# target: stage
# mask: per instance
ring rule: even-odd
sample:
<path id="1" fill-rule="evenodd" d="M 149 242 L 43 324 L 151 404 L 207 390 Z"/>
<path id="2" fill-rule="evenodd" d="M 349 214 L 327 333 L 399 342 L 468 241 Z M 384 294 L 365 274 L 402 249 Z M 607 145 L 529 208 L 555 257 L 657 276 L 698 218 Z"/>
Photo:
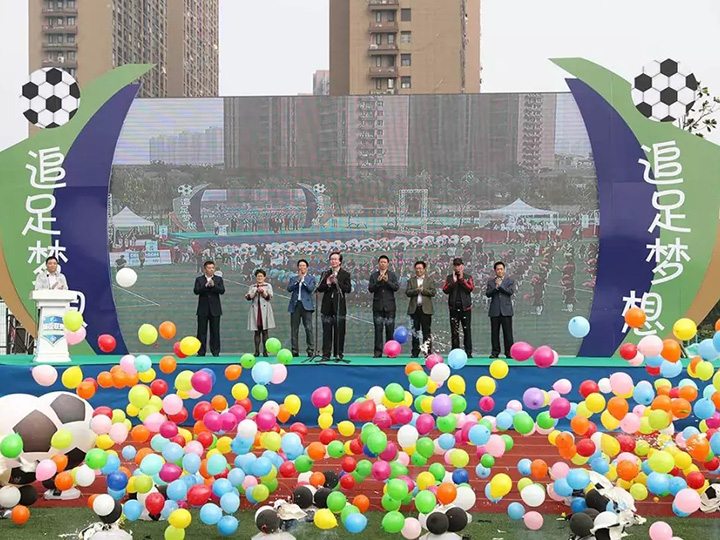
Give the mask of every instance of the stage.
<path id="1" fill-rule="evenodd" d="M 296 358 L 288 367 L 288 378 L 280 385 L 268 384 L 269 399 L 281 402 L 289 394 L 298 394 L 303 404 L 299 414 L 290 421 L 299 421 L 311 426 L 317 426 L 317 411 L 310 403 L 311 392 L 321 386 L 328 386 L 335 390 L 342 386 L 352 387 L 355 393 L 354 398 L 364 395 L 373 386 L 385 386 L 393 381 L 408 387 L 404 367 L 412 358 L 404 355 L 394 359 L 385 358 L 377 359 L 366 356 L 348 356 L 349 363 L 302 363 L 303 357 Z M 576 402 L 583 400 L 577 391 L 581 382 L 588 379 L 596 381 L 617 371 L 630 372 L 636 382 L 645 378 L 651 379 L 644 369 L 631 367 L 624 360 L 607 358 L 561 357 L 558 364 L 548 369 L 539 369 L 532 361 L 521 363 L 508 359 L 510 370 L 507 378 L 497 381 L 497 389 L 493 397 L 497 406 L 489 414 L 496 414 L 502 411 L 508 401 L 514 399 L 521 400 L 523 392 L 531 386 L 549 391 L 554 381 L 565 377 L 573 383 L 573 390 L 567 398 Z M 232 386 L 237 382 L 244 382 L 249 388 L 254 384 L 249 370 L 245 370 L 237 381 L 228 381 L 224 375 L 225 366 L 239 362 L 239 356 L 225 355 L 218 357 L 196 357 L 179 360 L 175 373 L 165 375 L 156 367 L 162 355 L 151 355 L 158 377 L 167 381 L 172 392 L 174 377 L 183 369 L 196 370 L 202 367 L 210 367 L 218 377 L 211 395 L 220 394 L 230 398 Z M 0 380 L 5 381 L 1 393 L 27 393 L 36 395 L 65 389 L 59 380 L 51 387 L 40 387 L 32 378 L 33 357 L 25 355 L 0 356 Z M 463 369 L 452 371 L 465 379 L 467 388 L 465 396 L 469 410 L 477 410 L 479 395 L 475 387 L 476 378 L 488 374 L 488 367 L 492 360 L 485 358 L 471 358 Z M 70 364 L 55 365 L 61 373 L 65 366 L 81 365 L 84 377 L 93 377 L 119 363 L 121 356 L 75 356 Z M 93 406 L 108 406 L 125 410 L 128 389 L 100 389 L 90 401 Z M 336 422 L 347 418 L 347 406 L 334 403 Z M 186 405 L 193 406 L 196 401 L 186 400 Z"/>

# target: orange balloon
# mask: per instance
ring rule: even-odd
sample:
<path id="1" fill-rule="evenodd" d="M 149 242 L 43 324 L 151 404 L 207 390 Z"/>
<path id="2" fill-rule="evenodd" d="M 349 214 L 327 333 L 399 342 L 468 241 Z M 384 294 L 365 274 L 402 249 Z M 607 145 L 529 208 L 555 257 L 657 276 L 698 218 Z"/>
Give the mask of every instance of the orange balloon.
<path id="1" fill-rule="evenodd" d="M 607 404 L 607 410 L 612 416 L 618 420 L 622 420 L 627 414 L 629 410 L 629 405 L 626 399 L 618 396 L 615 396 L 609 400 Z"/>
<path id="2" fill-rule="evenodd" d="M 131 387 L 137 385 L 139 382 L 139 374 L 136 372 L 132 374 L 126 374 L 125 377 L 125 384 L 127 387 Z"/>
<path id="3" fill-rule="evenodd" d="M 555 443 L 558 448 L 567 448 L 573 445 L 574 441 L 574 437 L 568 432 L 563 432 L 558 435 Z M 579 416 L 578 414 L 573 420 Z"/>
<path id="4" fill-rule="evenodd" d="M 417 362 L 412 361 L 414 362 L 409 362 L 405 367 L 405 374 L 408 375 L 413 372 L 416 371 L 421 370 L 423 369 L 421 365 Z"/>
<path id="5" fill-rule="evenodd" d="M 532 477 L 538 480 L 546 477 L 548 473 L 548 468 L 547 463 L 541 459 L 537 459 L 532 461 L 530 469 Z"/>
<path id="6" fill-rule="evenodd" d="M 200 464 L 199 473 L 205 478 L 210 478 L 212 475 L 209 474 L 207 470 L 207 459 L 203 459 Z"/>
<path id="7" fill-rule="evenodd" d="M 715 329 L 716 331 L 720 331 L 720 319 L 718 319 L 715 323 Z"/>
<path id="8" fill-rule="evenodd" d="M 116 364 L 111 367 L 110 372 L 112 374 L 117 373 L 115 372 L 121 371 L 121 366 L 120 368 L 119 364 Z"/>
<path id="9" fill-rule="evenodd" d="M 446 505 L 452 503 L 455 499 L 457 494 L 457 490 L 454 484 L 448 483 L 442 483 L 437 487 L 437 491 L 436 496 L 438 501 Z"/>
<path id="10" fill-rule="evenodd" d="M 25 506 L 21 505 L 16 505 L 11 512 L 11 518 L 14 524 L 19 525 L 23 525 L 28 521 L 30 517 L 30 513 L 29 509 Z"/>
<path id="11" fill-rule="evenodd" d="M 668 385 L 663 385 L 656 389 L 657 395 L 660 396 L 665 396 L 669 397 L 672 390 L 672 387 Z"/>
<path id="12" fill-rule="evenodd" d="M 696 461 L 703 462 L 705 461 L 710 451 L 709 441 L 704 436 L 694 435 L 687 440 L 686 447 L 688 452 Z"/>
<path id="13" fill-rule="evenodd" d="M 698 364 L 703 360 L 700 356 L 694 356 L 691 360 L 688 366 L 688 370 L 693 376 Z"/>
<path id="14" fill-rule="evenodd" d="M 131 472 L 127 467 L 122 466 L 118 468 L 118 471 L 124 473 L 128 478 L 132 475 Z"/>
<path id="15" fill-rule="evenodd" d="M 681 349 L 680 344 L 676 341 L 672 339 L 664 339 L 663 342 L 663 348 L 661 354 L 663 358 L 670 362 L 676 362 L 680 359 L 681 353 Z"/>
<path id="16" fill-rule="evenodd" d="M 77 395 L 82 398 L 88 400 L 92 398 L 96 394 L 96 389 L 95 384 L 89 381 L 83 381 L 76 389 Z"/>
<path id="17" fill-rule="evenodd" d="M 113 386 L 117 389 L 121 389 L 125 387 L 127 383 L 127 376 L 125 372 L 118 370 L 112 374 L 113 382 Z"/>
<path id="18" fill-rule="evenodd" d="M 571 419 L 571 427 L 574 433 L 580 436 L 584 435 L 588 431 L 589 427 L 589 420 L 585 417 L 581 415 L 577 415 Z M 572 439 L 569 443 L 572 444 Z M 558 445 L 556 441 L 556 445 Z M 564 446 L 570 446 L 569 445 Z"/>
<path id="19" fill-rule="evenodd" d="M 645 324 L 646 320 L 646 314 L 641 308 L 637 307 L 633 307 L 628 310 L 625 314 L 625 321 L 628 326 L 632 328 L 641 328 Z"/>
<path id="20" fill-rule="evenodd" d="M 52 461 L 56 464 L 57 470 L 59 473 L 65 470 L 68 464 L 68 459 L 66 455 L 61 454 L 51 457 Z"/>
<path id="21" fill-rule="evenodd" d="M 138 466 L 139 465 L 145 457 L 153 453 L 152 449 L 148 447 L 144 447 L 139 449 L 138 450 L 135 457 L 135 462 Z"/>
<path id="22" fill-rule="evenodd" d="M 232 364 L 227 366 L 225 370 L 225 375 L 226 379 L 230 381 L 234 381 L 238 379 L 241 375 L 242 371 L 242 367 L 236 364 Z"/>
<path id="23" fill-rule="evenodd" d="M 176 326 L 173 322 L 169 321 L 165 321 L 159 325 L 158 330 L 161 337 L 167 340 L 173 339 L 175 336 L 177 331 Z"/>
<path id="24" fill-rule="evenodd" d="M 204 422 L 200 421 L 196 421 L 196 422 L 193 427 L 193 433 L 196 435 L 209 430 L 205 427 Z"/>
<path id="25" fill-rule="evenodd" d="M 310 458 L 315 461 L 323 459 L 325 456 L 326 450 L 325 445 L 318 441 L 310 443 L 310 444 L 307 448 L 307 453 Z"/>
<path id="26" fill-rule="evenodd" d="M 679 397 L 688 401 L 691 402 L 697 399 L 698 395 L 698 391 L 693 385 L 687 385 L 679 389 Z"/>
<path id="27" fill-rule="evenodd" d="M 113 384 L 113 377 L 111 373 L 107 371 L 103 371 L 98 374 L 97 378 L 97 382 L 100 387 L 104 389 L 112 388 Z"/>
<path id="28" fill-rule="evenodd" d="M 65 471 L 58 474 L 55 478 L 55 485 L 57 489 L 61 491 L 65 491 L 71 489 L 74 483 L 73 478 L 70 472 Z"/>
<path id="29" fill-rule="evenodd" d="M 670 413 L 671 407 L 671 397 L 664 395 L 659 395 L 651 402 L 651 409 L 656 410 L 663 410 Z"/>
<path id="30" fill-rule="evenodd" d="M 99 494 L 92 494 L 88 499 L 87 504 L 88 508 L 92 509 L 93 505 L 94 502 L 98 495 Z"/>
<path id="31" fill-rule="evenodd" d="M 321 472 L 313 472 L 310 477 L 309 481 L 311 485 L 315 486 L 313 487 L 318 487 L 322 486 L 325 482 L 325 475 Z"/>
<path id="32" fill-rule="evenodd" d="M 279 412 L 278 410 L 277 418 L 278 422 L 283 423 L 287 422 L 290 418 L 290 413 L 287 409 L 287 407 L 283 404 L 282 403 L 279 407 Z"/>
<path id="33" fill-rule="evenodd" d="M 217 395 L 212 398 L 211 403 L 212 406 L 215 411 L 221 412 L 227 409 L 228 404 L 226 398 L 221 395 Z"/>
<path id="34" fill-rule="evenodd" d="M 626 481 L 630 481 L 634 479 L 638 475 L 639 469 L 637 465 L 633 462 L 629 460 L 623 460 L 618 463 L 616 467 L 617 472 L 619 477 Z"/>
<path id="35" fill-rule="evenodd" d="M 358 495 L 353 498 L 352 504 L 359 509 L 361 513 L 365 513 L 369 508 L 370 503 L 368 497 L 364 495 Z"/>
<path id="36" fill-rule="evenodd" d="M 558 449 L 560 456 L 566 459 L 572 459 L 577 453 L 577 448 L 575 444 L 573 444 L 569 447 L 560 448 Z"/>
<path id="37" fill-rule="evenodd" d="M 671 410 L 674 417 L 678 419 L 683 419 L 688 417 L 692 412 L 692 407 L 689 401 L 683 398 L 676 398 L 672 400 L 671 406 Z"/>
<path id="38" fill-rule="evenodd" d="M 166 374 L 172 373 L 176 370 L 177 363 L 176 359 L 172 356 L 165 356 L 160 360 L 159 367 L 162 372 Z"/>
<path id="39" fill-rule="evenodd" d="M 716 408 L 716 409 L 720 410 L 720 392 L 714 392 L 711 398 Z"/>
<path id="40" fill-rule="evenodd" d="M 130 433 L 133 441 L 141 443 L 145 442 L 150 438 L 150 433 L 148 429 L 143 425 L 138 425 L 133 427 Z"/>

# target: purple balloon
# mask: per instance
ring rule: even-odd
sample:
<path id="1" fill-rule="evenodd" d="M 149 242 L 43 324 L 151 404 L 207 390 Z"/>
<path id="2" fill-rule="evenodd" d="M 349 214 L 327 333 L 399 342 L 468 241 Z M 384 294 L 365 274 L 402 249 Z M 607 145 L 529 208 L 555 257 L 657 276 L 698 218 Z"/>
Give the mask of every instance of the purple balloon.
<path id="1" fill-rule="evenodd" d="M 540 408 L 544 406 L 545 400 L 543 393 L 540 389 L 534 387 L 526 390 L 523 395 L 523 401 L 524 405 L 530 409 L 535 410 Z"/>
<path id="2" fill-rule="evenodd" d="M 449 396 L 445 394 L 439 394 L 433 398 L 431 406 L 433 412 L 436 416 L 440 417 L 448 415 L 452 410 L 452 402 Z"/>

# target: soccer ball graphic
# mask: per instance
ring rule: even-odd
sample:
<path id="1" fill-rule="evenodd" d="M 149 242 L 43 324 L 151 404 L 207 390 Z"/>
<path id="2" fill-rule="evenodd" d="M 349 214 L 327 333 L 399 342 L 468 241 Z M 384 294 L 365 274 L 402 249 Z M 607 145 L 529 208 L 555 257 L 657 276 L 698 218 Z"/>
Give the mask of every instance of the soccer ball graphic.
<path id="1" fill-rule="evenodd" d="M 316 183 L 313 187 L 313 192 L 317 194 L 321 194 L 325 193 L 326 189 L 325 185 L 320 183 Z"/>
<path id="2" fill-rule="evenodd" d="M 27 120 L 38 127 L 47 128 L 59 127 L 70 121 L 76 113 L 80 104 L 80 91 L 76 80 L 68 73 L 55 67 L 36 70 L 30 76 L 29 81 L 22 86 L 23 113 Z"/>
<path id="3" fill-rule="evenodd" d="M 680 63 L 670 58 L 660 62 L 654 61 L 643 67 L 643 73 L 635 77 L 631 93 L 633 102 L 636 107 L 645 117 L 655 121 L 664 122 L 674 122 L 685 116 L 692 108 L 696 99 L 696 94 L 699 84 L 693 73 L 688 70 Z"/>
<path id="4" fill-rule="evenodd" d="M 189 195 L 192 191 L 193 190 L 192 186 L 188 185 L 189 184 L 184 184 L 179 186 L 178 186 L 177 190 L 180 195 L 185 196 Z"/>
<path id="5" fill-rule="evenodd" d="M 42 395 L 39 399 L 47 405 L 55 414 L 59 420 L 61 429 L 69 431 L 72 436 L 72 442 L 69 448 L 63 449 L 62 453 L 68 457 L 68 468 L 76 467 L 82 463 L 87 452 L 93 448 L 97 437 L 89 426 L 93 416 L 93 408 L 87 401 L 72 393 L 59 391 Z"/>

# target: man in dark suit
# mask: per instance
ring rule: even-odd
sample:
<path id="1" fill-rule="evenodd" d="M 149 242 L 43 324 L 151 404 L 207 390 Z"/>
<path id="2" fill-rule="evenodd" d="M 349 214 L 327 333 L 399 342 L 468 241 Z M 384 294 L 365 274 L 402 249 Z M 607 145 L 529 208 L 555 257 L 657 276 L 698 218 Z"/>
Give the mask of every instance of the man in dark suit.
<path id="1" fill-rule="evenodd" d="M 462 325 L 464 343 L 464 349 L 468 357 L 472 357 L 471 316 L 472 301 L 471 296 L 474 286 L 472 276 L 464 272 L 463 260 L 459 258 L 453 258 L 453 273 L 447 276 L 443 288 L 443 292 L 448 295 L 451 333 L 451 349 L 459 348 L 459 329 Z"/>
<path id="2" fill-rule="evenodd" d="M 315 278 L 308 271 L 308 261 L 301 258 L 297 263 L 298 275 L 291 277 L 287 289 L 291 294 L 288 309 L 291 315 L 291 347 L 293 356 L 299 357 L 299 328 L 301 319 L 305 330 L 308 357 L 314 356 L 315 347 L 312 320 L 312 315 L 314 311 L 313 296 L 315 289 Z"/>
<path id="3" fill-rule="evenodd" d="M 502 326 L 505 356 L 510 358 L 510 350 L 513 344 L 512 318 L 514 313 L 512 301 L 512 297 L 515 293 L 516 287 L 514 280 L 505 276 L 505 264 L 501 261 L 494 263 L 495 278 L 488 279 L 486 287 L 486 296 L 490 298 L 489 316 L 491 320 L 491 341 L 492 349 L 490 358 L 498 358 L 500 353 L 500 329 Z"/>
<path id="4" fill-rule="evenodd" d="M 222 312 L 220 297 L 225 291 L 223 278 L 215 274 L 215 265 L 213 261 L 209 260 L 203 264 L 204 274 L 196 278 L 194 286 L 194 294 L 198 295 L 197 320 L 198 320 L 197 337 L 201 344 L 197 356 L 206 356 L 206 347 L 208 324 L 210 328 L 210 349 L 213 356 L 220 356 L 220 319 Z"/>
<path id="5" fill-rule="evenodd" d="M 432 353 L 431 325 L 433 312 L 432 299 L 436 293 L 434 281 L 426 275 L 426 262 L 418 261 L 414 264 L 415 274 L 407 283 L 406 294 L 410 299 L 408 309 L 413 324 L 411 357 L 418 358 L 421 348 L 419 333 L 422 329 L 423 342 L 422 347 L 425 356 Z"/>
<path id="6" fill-rule="evenodd" d="M 394 294 L 399 288 L 397 277 L 395 273 L 389 270 L 389 258 L 385 255 L 381 255 L 378 259 L 379 269 L 370 274 L 368 288 L 373 295 L 374 346 L 374 358 L 382 357 L 384 342 L 392 340 L 395 327 L 396 304 Z M 383 329 L 385 333 L 385 339 L 383 339 Z"/>
<path id="7" fill-rule="evenodd" d="M 346 306 L 345 295 L 351 292 L 352 286 L 350 274 L 342 268 L 343 257 L 338 251 L 330 254 L 330 270 L 325 271 L 322 275 L 317 290 L 323 293 L 321 308 L 323 331 L 323 348 L 321 361 L 328 361 L 334 348 L 335 357 L 342 361 L 343 355 L 346 326 Z"/>

